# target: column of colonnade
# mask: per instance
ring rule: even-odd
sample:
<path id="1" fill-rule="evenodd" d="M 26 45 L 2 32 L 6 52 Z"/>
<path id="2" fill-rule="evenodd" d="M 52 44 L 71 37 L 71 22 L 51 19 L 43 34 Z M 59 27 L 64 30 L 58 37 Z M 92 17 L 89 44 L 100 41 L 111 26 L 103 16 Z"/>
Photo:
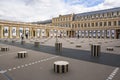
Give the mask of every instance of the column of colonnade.
<path id="1" fill-rule="evenodd" d="M 23 27 L 23 35 L 25 35 L 25 27 Z"/>
<path id="2" fill-rule="evenodd" d="M 118 38 L 116 37 L 117 35 L 116 36 L 116 31 L 115 29 L 114 35 L 114 39 Z"/>
<path id="3" fill-rule="evenodd" d="M 1 24 L 0 29 L 0 38 L 3 38 L 3 26 Z"/>
<path id="4" fill-rule="evenodd" d="M 16 38 L 20 38 L 19 33 L 19 27 L 16 27 Z"/>
<path id="5" fill-rule="evenodd" d="M 96 30 L 96 38 L 98 39 L 99 38 L 98 34 L 98 30 Z"/>
<path id="6" fill-rule="evenodd" d="M 88 37 L 87 35 L 87 38 L 89 38 L 89 29 L 87 32 Z"/>
<path id="7" fill-rule="evenodd" d="M 30 26 L 29 31 L 29 38 L 32 38 L 32 28 Z"/>
<path id="8" fill-rule="evenodd" d="M 105 28 L 104 33 L 104 39 L 107 39 L 107 30 Z"/>
<path id="9" fill-rule="evenodd" d="M 46 31 L 46 37 L 49 37 L 50 36 L 49 29 L 44 30 Z"/>
<path id="10" fill-rule="evenodd" d="M 100 39 L 102 39 L 102 30 L 100 30 Z"/>
<path id="11" fill-rule="evenodd" d="M 9 26 L 9 38 L 12 38 L 12 26 Z"/>
<path id="12" fill-rule="evenodd" d="M 110 30 L 110 39 L 112 39 L 112 30 Z"/>

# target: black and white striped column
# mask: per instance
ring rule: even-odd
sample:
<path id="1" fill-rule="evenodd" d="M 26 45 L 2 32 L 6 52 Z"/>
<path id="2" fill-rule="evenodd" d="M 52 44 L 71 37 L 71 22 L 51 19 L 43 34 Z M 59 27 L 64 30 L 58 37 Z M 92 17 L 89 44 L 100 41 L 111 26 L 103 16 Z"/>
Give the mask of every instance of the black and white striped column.
<path id="1" fill-rule="evenodd" d="M 28 55 L 27 51 L 20 51 L 22 52 L 18 52 L 18 58 L 26 58 Z"/>
<path id="2" fill-rule="evenodd" d="M 62 49 L 62 43 L 56 42 L 55 44 L 55 48 L 57 51 L 61 51 Z"/>
<path id="3" fill-rule="evenodd" d="M 101 47 L 100 44 L 92 44 L 91 47 L 91 56 L 99 56 L 100 54 Z"/>
<path id="4" fill-rule="evenodd" d="M 9 49 L 9 47 L 5 46 L 3 47 L 1 47 L 1 51 L 8 51 Z"/>
<path id="5" fill-rule="evenodd" d="M 64 73 L 68 72 L 68 68 L 69 62 L 65 61 L 57 61 L 55 62 L 54 63 L 54 72 L 59 73 Z"/>

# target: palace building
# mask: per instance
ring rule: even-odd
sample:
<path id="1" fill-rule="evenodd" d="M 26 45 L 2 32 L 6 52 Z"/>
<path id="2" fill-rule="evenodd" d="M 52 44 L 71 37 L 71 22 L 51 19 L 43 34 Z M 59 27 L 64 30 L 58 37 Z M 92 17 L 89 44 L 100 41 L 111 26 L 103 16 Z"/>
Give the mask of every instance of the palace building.
<path id="1" fill-rule="evenodd" d="M 73 35 L 67 35 L 71 37 L 80 36 L 82 38 L 101 38 L 116 39 L 120 39 L 120 7 L 117 8 L 115 8 L 103 10 L 96 11 L 83 13 L 77 14 L 60 15 L 58 16 L 60 17 L 53 18 L 52 21 L 52 25 L 62 27 L 68 27 L 73 29 L 69 33 Z"/>
<path id="2" fill-rule="evenodd" d="M 79 36 L 81 38 L 95 38 L 112 39 L 120 39 L 120 7 L 116 7 L 118 8 L 115 8 L 103 10 L 88 12 L 84 13 L 74 14 L 60 15 L 57 17 L 52 18 L 52 20 L 44 21 L 37 23 L 30 23 L 18 22 L 10 21 L 0 20 L 0 38 L 20 38 L 22 34 L 25 35 L 27 34 L 29 38 L 33 38 L 48 37 L 62 36 L 67 37 L 74 37 Z"/>

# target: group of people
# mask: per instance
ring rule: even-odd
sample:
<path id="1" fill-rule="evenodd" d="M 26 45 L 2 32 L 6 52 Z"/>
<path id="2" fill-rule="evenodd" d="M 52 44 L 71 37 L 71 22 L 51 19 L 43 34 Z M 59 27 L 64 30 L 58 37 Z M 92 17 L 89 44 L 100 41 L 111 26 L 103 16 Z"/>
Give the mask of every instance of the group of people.
<path id="1" fill-rule="evenodd" d="M 26 32 L 25 36 L 27 40 L 28 38 L 28 34 Z M 24 40 L 24 34 L 22 34 L 21 37 L 22 40 Z"/>

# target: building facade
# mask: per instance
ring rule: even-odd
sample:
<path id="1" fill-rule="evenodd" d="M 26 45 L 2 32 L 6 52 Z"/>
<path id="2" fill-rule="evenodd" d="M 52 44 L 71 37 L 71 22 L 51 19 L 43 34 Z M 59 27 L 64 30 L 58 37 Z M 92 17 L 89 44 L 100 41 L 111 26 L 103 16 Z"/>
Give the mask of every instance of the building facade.
<path id="1" fill-rule="evenodd" d="M 29 23 L 19 22 L 8 21 L 0 20 L 0 38 L 20 38 L 22 34 L 23 35 L 28 35 L 29 38 L 33 38 L 48 37 L 62 36 L 67 37 L 76 37 L 78 36 L 82 38 L 95 38 L 112 39 L 120 39 L 120 7 L 116 8 L 109 9 L 96 11 L 83 13 L 78 14 L 74 14 L 60 15 L 57 17 L 52 18 L 52 20 L 49 20 L 42 22 Z M 42 24 L 43 23 L 45 24 Z"/>
<path id="2" fill-rule="evenodd" d="M 103 38 L 116 39 L 120 39 L 120 7 L 116 8 L 115 8 L 103 10 L 90 12 L 77 14 L 60 15 L 58 16 L 60 17 L 53 18 L 52 21 L 52 25 L 54 26 L 63 27 L 67 27 L 72 28 L 72 30 L 67 32 L 70 33 L 67 35 L 71 37 L 80 36 L 82 38 Z"/>

